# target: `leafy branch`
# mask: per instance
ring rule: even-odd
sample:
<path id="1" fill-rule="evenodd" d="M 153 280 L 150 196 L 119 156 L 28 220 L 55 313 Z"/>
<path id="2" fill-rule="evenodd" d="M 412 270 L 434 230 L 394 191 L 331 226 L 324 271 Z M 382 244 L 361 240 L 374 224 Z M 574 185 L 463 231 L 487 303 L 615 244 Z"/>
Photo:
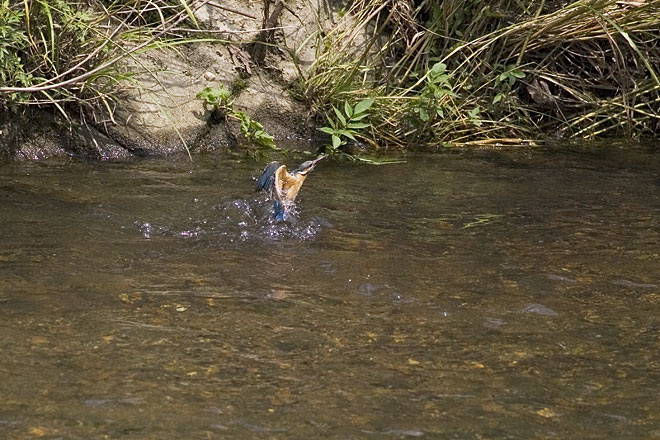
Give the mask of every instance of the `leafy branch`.
<path id="1" fill-rule="evenodd" d="M 333 106 L 333 108 L 336 118 L 327 117 L 328 125 L 318 129 L 327 134 L 331 135 L 331 152 L 337 152 L 341 146 L 347 144 L 348 140 L 357 141 L 355 136 L 359 134 L 359 131 L 371 127 L 371 124 L 362 121 L 369 116 L 369 111 L 375 100 L 374 98 L 369 98 L 359 102 L 352 107 L 348 101 L 344 102 L 344 110 L 343 114 L 340 110 Z"/>

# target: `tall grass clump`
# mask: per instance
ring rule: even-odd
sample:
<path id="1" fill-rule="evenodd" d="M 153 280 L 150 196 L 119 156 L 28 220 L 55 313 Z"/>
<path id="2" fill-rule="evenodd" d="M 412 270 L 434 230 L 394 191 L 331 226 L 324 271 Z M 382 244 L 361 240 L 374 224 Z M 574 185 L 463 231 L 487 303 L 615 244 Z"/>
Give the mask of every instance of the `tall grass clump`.
<path id="1" fill-rule="evenodd" d="M 522 143 L 551 136 L 585 139 L 609 136 L 630 136 L 659 135 L 660 128 L 660 0 L 617 1 L 613 0 L 581 0 L 570 3 L 546 0 L 526 2 L 515 0 L 390 0 L 386 1 L 356 0 L 337 26 L 319 41 L 316 61 L 302 77 L 303 93 L 321 113 L 330 114 L 333 107 L 375 97 L 369 129 L 361 133 L 362 139 L 393 145 L 445 145 L 507 143 Z"/>
<path id="2" fill-rule="evenodd" d="M 118 62 L 154 45 L 157 41 L 174 36 L 171 31 L 184 21 L 193 20 L 192 9 L 207 2 L 178 0 L 100 0 L 96 1 L 60 0 L 0 0 L 0 111 L 15 110 L 27 107 L 53 107 L 68 118 L 77 112 L 96 114 L 92 110 L 104 107 L 112 118 L 112 111 L 119 85 L 123 80 L 130 79 L 131 73 L 123 70 Z"/>

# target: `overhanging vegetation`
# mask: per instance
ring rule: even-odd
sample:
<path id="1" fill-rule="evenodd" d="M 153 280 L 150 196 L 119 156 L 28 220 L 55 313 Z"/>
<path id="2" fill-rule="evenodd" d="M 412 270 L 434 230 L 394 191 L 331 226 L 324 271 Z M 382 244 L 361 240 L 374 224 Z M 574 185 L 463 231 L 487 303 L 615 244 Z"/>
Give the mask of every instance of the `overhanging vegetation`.
<path id="1" fill-rule="evenodd" d="M 502 0 L 498 1 L 360 0 L 355 2 L 336 28 L 319 41 L 317 60 L 302 80 L 302 92 L 320 111 L 331 115 L 333 105 L 338 108 L 346 101 L 353 103 L 369 97 L 376 98 L 371 118 L 372 128 L 360 136 L 373 144 L 412 145 L 517 144 L 552 136 L 586 139 L 608 136 L 657 136 L 660 130 L 660 1 L 587 0 L 574 2 Z M 359 40 L 365 29 L 369 38 Z"/>
<path id="2" fill-rule="evenodd" d="M 25 106 L 56 107 L 66 119 L 74 111 L 103 106 L 108 110 L 105 114 L 112 118 L 115 95 L 121 85 L 129 84 L 133 73 L 120 68 L 117 61 L 154 46 L 165 37 L 177 38 L 172 32 L 175 27 L 194 16 L 186 0 L 155 0 L 151 1 L 129 0 L 87 2 L 60 0 L 38 0 L 32 1 L 0 0 L 0 109 L 19 108 Z"/>

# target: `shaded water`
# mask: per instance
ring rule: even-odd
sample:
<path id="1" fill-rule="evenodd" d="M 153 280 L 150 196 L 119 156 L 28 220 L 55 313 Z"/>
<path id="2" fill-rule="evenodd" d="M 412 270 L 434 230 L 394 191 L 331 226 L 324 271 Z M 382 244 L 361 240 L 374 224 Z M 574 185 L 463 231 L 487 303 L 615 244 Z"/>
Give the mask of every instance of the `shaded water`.
<path id="1" fill-rule="evenodd" d="M 312 174 L 301 192 L 297 224 L 271 225 L 266 202 L 253 194 L 253 180 L 264 164 L 215 155 L 196 158 L 192 165 L 179 158 L 121 163 L 48 162 L 0 166 L 0 438 L 125 439 L 259 438 L 288 439 L 333 438 L 536 438 L 625 439 L 660 438 L 660 184 L 658 151 L 608 149 L 563 151 L 482 151 L 411 157 L 406 164 L 377 167 L 324 162 Z"/>

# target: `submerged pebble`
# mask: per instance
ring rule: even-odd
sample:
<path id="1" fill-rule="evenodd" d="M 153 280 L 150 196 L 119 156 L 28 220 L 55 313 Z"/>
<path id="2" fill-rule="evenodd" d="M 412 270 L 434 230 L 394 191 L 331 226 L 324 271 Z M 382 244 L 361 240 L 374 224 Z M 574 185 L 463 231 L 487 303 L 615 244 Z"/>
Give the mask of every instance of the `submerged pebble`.
<path id="1" fill-rule="evenodd" d="M 525 306 L 522 311 L 525 313 L 531 313 L 538 314 L 546 316 L 558 316 L 558 313 L 551 309 L 543 305 L 539 304 L 532 303 Z"/>
<path id="2" fill-rule="evenodd" d="M 659 287 L 655 284 L 647 283 L 638 283 L 623 279 L 620 279 L 615 281 L 614 280 L 613 284 L 626 287 L 639 288 L 644 288 L 646 289 L 655 288 Z"/>
<path id="3" fill-rule="evenodd" d="M 483 325 L 486 328 L 493 329 L 497 329 L 501 327 L 501 326 L 505 324 L 505 321 L 501 319 L 497 318 L 486 318 L 486 319 Z"/>

